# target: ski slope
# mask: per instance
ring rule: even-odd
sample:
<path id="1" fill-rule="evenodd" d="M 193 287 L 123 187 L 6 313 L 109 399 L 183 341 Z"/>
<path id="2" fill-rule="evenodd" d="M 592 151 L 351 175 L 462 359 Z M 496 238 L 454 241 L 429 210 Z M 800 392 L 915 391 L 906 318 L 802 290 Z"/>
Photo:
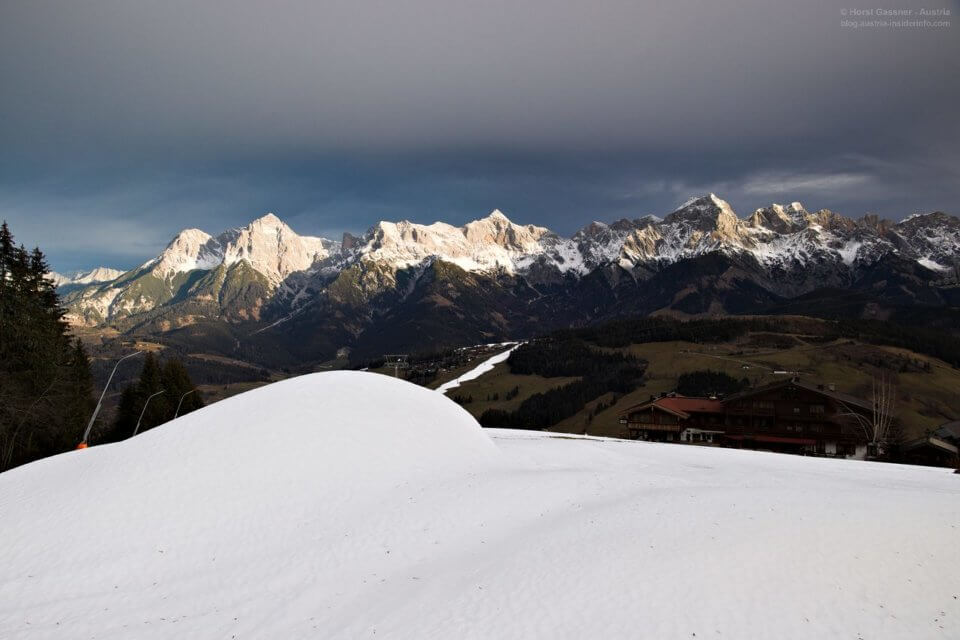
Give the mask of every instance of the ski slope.
<path id="1" fill-rule="evenodd" d="M 523 343 L 516 343 L 508 349 L 491 357 L 486 359 L 474 368 L 458 377 L 443 384 L 435 390 L 441 393 L 445 393 L 458 387 L 465 382 L 476 379 L 493 370 L 495 366 L 509 359 L 511 353 Z"/>
<path id="2" fill-rule="evenodd" d="M 467 413 L 442 395 L 377 373 L 329 372 L 294 378 L 224 400 L 125 442 L 63 454 L 0 475 L 0 638 L 561 638 L 960 638 L 960 478 L 948 470 L 504 430 L 483 431 Z"/>

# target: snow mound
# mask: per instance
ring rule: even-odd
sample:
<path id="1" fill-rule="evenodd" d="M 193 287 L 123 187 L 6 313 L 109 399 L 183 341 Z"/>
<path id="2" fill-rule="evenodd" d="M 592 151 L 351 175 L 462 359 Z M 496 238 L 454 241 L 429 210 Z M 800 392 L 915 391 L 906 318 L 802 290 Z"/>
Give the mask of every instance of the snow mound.
<path id="1" fill-rule="evenodd" d="M 282 382 L 232 398 L 119 444 L 56 456 L 0 475 L 0 639 L 325 638 L 639 638 L 899 638 L 960 638 L 959 478 L 950 470 L 507 430 L 481 431 L 473 419 L 440 393 L 372 373 L 322 373 Z"/>
<path id="2" fill-rule="evenodd" d="M 295 480 L 298 473 L 309 470 L 312 479 L 329 487 L 355 481 L 358 475 L 369 479 L 418 471 L 441 472 L 491 462 L 497 451 L 474 418 L 457 404 L 425 388 L 383 375 L 363 372 L 339 371 L 307 375 L 275 383 L 229 398 L 120 443 L 70 453 L 41 461 L 0 477 L 0 488 L 9 488 L 11 483 L 29 485 L 55 470 L 60 474 L 77 476 L 85 483 L 104 481 L 103 491 L 112 491 L 111 484 L 122 477 L 127 484 L 147 483 L 159 469 L 164 477 L 190 478 L 191 491 L 210 489 L 236 493 L 229 483 L 243 484 L 255 477 L 257 485 Z M 95 490 L 88 484 L 79 493 L 88 495 Z M 131 493 L 125 488 L 115 494 L 118 499 Z M 160 493 L 169 492 L 169 484 Z"/>
<path id="3" fill-rule="evenodd" d="M 187 600 L 202 592 L 220 590 L 222 577 L 246 590 L 251 574 L 271 575 L 262 565 L 295 561 L 290 551 L 323 547 L 325 534 L 358 528 L 369 514 L 396 500 L 398 487 L 422 488 L 449 477 L 496 464 L 500 455 L 472 416 L 442 394 L 379 374 L 355 372 L 327 372 L 290 379 L 227 399 L 122 442 L 66 453 L 0 475 L 0 509 L 4 522 L 17 524 L 0 532 L 0 601 L 17 607 L 0 606 L 0 636 L 10 639 L 10 616 L 31 615 L 55 602 L 56 617 L 75 630 L 89 604 L 117 595 L 136 610 L 160 607 L 173 585 L 185 586 Z M 94 625 L 104 632 L 110 628 L 110 614 Z M 116 637 L 145 637 L 142 630 L 131 635 L 115 629 Z"/>

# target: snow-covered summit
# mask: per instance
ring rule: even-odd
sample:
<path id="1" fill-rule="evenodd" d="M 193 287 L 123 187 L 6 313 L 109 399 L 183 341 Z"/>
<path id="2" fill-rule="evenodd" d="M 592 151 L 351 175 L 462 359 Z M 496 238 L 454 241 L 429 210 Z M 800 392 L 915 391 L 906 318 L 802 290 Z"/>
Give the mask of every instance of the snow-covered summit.
<path id="1" fill-rule="evenodd" d="M 757 209 L 747 221 L 748 226 L 756 228 L 763 228 L 778 233 L 792 233 L 806 227 L 810 222 L 808 213 L 800 202 L 794 202 L 788 205 L 773 204 L 769 207 Z"/>
<path id="2" fill-rule="evenodd" d="M 544 227 L 515 224 L 499 210 L 495 210 L 486 217 L 467 223 L 460 228 L 440 221 L 427 225 L 403 221 L 397 223 L 382 221 L 369 230 L 355 252 L 363 260 L 385 263 L 395 268 L 403 268 L 436 258 L 455 264 L 468 271 L 505 270 L 512 273 L 519 272 L 539 258 L 546 256 L 554 260 L 561 270 L 577 269 L 581 264 L 563 260 L 576 254 L 572 241 L 561 238 Z"/>
<path id="3" fill-rule="evenodd" d="M 688 200 L 677 209 L 665 217 L 664 222 L 669 223 L 675 223 L 681 221 L 689 221 L 706 224 L 712 223 L 717 226 L 727 223 L 732 219 L 738 219 L 729 203 L 712 193 L 703 196 L 695 197 Z"/>
<path id="4" fill-rule="evenodd" d="M 760 267 L 760 276 L 777 294 L 791 296 L 824 286 L 838 286 L 855 278 L 858 272 L 891 253 L 937 271 L 948 271 L 960 260 L 960 219 L 939 212 L 912 216 L 899 224 L 868 215 L 855 220 L 824 209 L 810 212 L 799 201 L 758 208 L 747 218 L 740 218 L 729 203 L 712 193 L 691 198 L 662 219 L 651 215 L 607 223 L 594 221 L 567 239 L 542 226 L 514 223 L 499 208 L 482 218 L 457 226 L 442 222 L 427 223 L 380 221 L 359 238 L 345 233 L 341 242 L 300 235 L 274 214 L 267 214 L 242 227 L 213 236 L 196 228 L 181 231 L 158 257 L 143 265 L 142 270 L 168 283 L 167 299 L 183 299 L 173 291 L 180 274 L 245 264 L 264 277 L 269 291 L 301 305 L 345 269 L 375 265 L 369 287 L 394 287 L 397 283 L 396 272 L 443 260 L 470 272 L 520 275 L 533 285 L 562 282 L 614 264 L 638 278 L 644 278 L 678 261 L 713 254 L 741 258 Z M 73 318 L 82 316 L 95 323 L 111 319 L 116 312 L 134 314 L 152 309 L 159 302 L 140 292 L 124 297 L 117 288 L 100 289 L 72 298 Z"/>
<path id="5" fill-rule="evenodd" d="M 76 271 L 63 274 L 52 271 L 49 275 L 49 279 L 58 287 L 70 285 L 85 285 L 109 282 L 118 278 L 123 275 L 124 271 L 107 267 L 99 266 L 87 271 Z"/>
<path id="6" fill-rule="evenodd" d="M 158 275 L 165 277 L 178 273 L 191 271 L 197 269 L 212 269 L 222 261 L 222 249 L 217 241 L 209 234 L 199 229 L 191 228 L 179 232 L 171 241 L 159 256 L 146 264 Z"/>
<path id="7" fill-rule="evenodd" d="M 93 325 L 150 311 L 169 301 L 192 295 L 197 290 L 183 289 L 203 277 L 204 273 L 223 268 L 218 280 L 219 284 L 208 282 L 198 295 L 206 301 L 217 300 L 214 292 L 225 280 L 227 271 L 244 264 L 261 277 L 267 294 L 273 293 L 291 275 L 308 270 L 339 251 L 339 243 L 317 237 L 299 235 L 275 215 L 268 213 L 243 227 L 229 230 L 215 236 L 196 228 L 185 229 L 177 234 L 158 256 L 148 261 L 122 280 L 93 284 L 73 292 L 66 299 L 70 322 Z M 252 308 L 242 310 L 240 318 L 257 318 L 264 298 L 258 295 L 250 295 Z M 190 273 L 198 277 L 186 277 Z"/>
<path id="8" fill-rule="evenodd" d="M 195 270 L 211 270 L 223 264 L 228 266 L 241 261 L 245 261 L 275 285 L 292 273 L 305 270 L 330 255 L 336 243 L 323 238 L 299 235 L 273 213 L 268 213 L 243 227 L 226 231 L 215 237 L 199 229 L 187 229 L 178 233 L 159 256 L 143 265 L 162 278 Z"/>
<path id="9" fill-rule="evenodd" d="M 273 213 L 269 213 L 251 222 L 244 228 L 226 232 L 218 238 L 223 254 L 223 260 L 227 265 L 246 260 L 256 271 L 266 276 L 272 283 L 277 284 L 292 273 L 305 270 L 329 256 L 335 243 L 324 238 L 299 235 Z"/>
<path id="10" fill-rule="evenodd" d="M 620 265 L 634 268 L 665 264 L 714 252 L 748 256 L 772 273 L 790 273 L 799 270 L 841 268 L 853 269 L 863 264 L 870 265 L 890 252 L 926 264 L 950 265 L 960 257 L 960 219 L 941 213 L 912 216 L 898 224 L 869 215 L 854 220 L 825 209 L 810 213 L 799 201 L 787 205 L 775 204 L 757 210 L 747 219 L 739 218 L 729 204 L 713 194 L 690 199 L 663 220 L 638 228 L 624 238 L 619 257 Z M 807 280 L 801 287 L 817 286 L 815 282 Z"/>

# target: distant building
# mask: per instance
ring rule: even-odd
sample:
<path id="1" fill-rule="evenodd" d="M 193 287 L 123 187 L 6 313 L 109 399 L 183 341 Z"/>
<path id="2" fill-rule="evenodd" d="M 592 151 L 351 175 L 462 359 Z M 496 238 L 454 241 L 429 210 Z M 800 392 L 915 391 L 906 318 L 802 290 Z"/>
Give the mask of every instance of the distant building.
<path id="1" fill-rule="evenodd" d="M 935 437 L 955 445 L 960 446 L 960 420 L 956 420 L 944 424 L 934 430 L 932 435 Z"/>
<path id="2" fill-rule="evenodd" d="M 741 392 L 724 399 L 687 397 L 671 394 L 655 398 L 630 408 L 619 417 L 630 438 L 660 441 L 714 443 L 734 447 L 839 456 L 865 457 L 867 453 L 867 436 L 857 416 L 868 420 L 872 413 L 871 403 L 853 396 L 837 392 L 829 385 L 810 384 L 797 378 L 791 378 Z"/>
<path id="3" fill-rule="evenodd" d="M 957 467 L 958 463 L 958 446 L 935 436 L 929 436 L 909 441 L 901 446 L 900 451 L 902 461 L 907 463 L 930 466 Z"/>
<path id="4" fill-rule="evenodd" d="M 830 385 L 814 384 L 794 378 L 743 391 L 724 400 L 726 441 L 748 448 L 766 448 L 795 453 L 814 453 L 828 455 L 865 457 L 867 452 L 867 435 L 856 414 L 868 420 L 872 414 L 872 406 L 869 402 L 848 394 L 839 393 Z"/>
<path id="5" fill-rule="evenodd" d="M 688 397 L 672 394 L 652 399 L 629 409 L 620 419 L 633 439 L 660 441 L 681 441 L 681 433 L 685 430 L 697 429 L 704 430 L 723 430 L 723 406 L 720 400 L 715 399 Z"/>
<path id="6" fill-rule="evenodd" d="M 960 461 L 960 421 L 953 421 L 944 424 L 935 429 L 927 436 L 904 443 L 900 448 L 901 459 L 906 463 L 934 466 L 956 467 Z"/>

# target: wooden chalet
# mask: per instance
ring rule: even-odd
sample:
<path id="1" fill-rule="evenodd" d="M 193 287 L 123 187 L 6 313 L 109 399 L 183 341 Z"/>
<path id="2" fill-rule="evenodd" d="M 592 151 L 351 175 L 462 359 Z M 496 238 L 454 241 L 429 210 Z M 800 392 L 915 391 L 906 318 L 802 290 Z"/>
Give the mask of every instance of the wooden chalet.
<path id="1" fill-rule="evenodd" d="M 927 436 L 904 443 L 899 452 L 904 463 L 928 466 L 938 466 L 954 468 L 960 464 L 960 448 L 944 439 L 933 436 Z"/>
<path id="2" fill-rule="evenodd" d="M 864 430 L 854 413 L 868 419 L 872 412 L 871 404 L 856 397 L 840 393 L 828 385 L 819 385 L 792 378 L 741 392 L 727 398 L 698 398 L 667 394 L 630 408 L 620 416 L 620 421 L 631 438 L 645 440 L 716 443 L 734 447 L 839 456 L 865 456 L 867 440 Z"/>
<path id="3" fill-rule="evenodd" d="M 723 425 L 723 405 L 719 399 L 688 397 L 672 394 L 656 398 L 628 410 L 620 419 L 633 439 L 660 441 L 679 441 L 687 439 L 680 437 L 686 430 L 694 430 L 722 433 Z"/>
<path id="4" fill-rule="evenodd" d="M 723 400 L 725 419 L 725 440 L 731 445 L 752 448 L 770 449 L 787 452 L 862 457 L 866 455 L 867 436 L 861 423 L 853 414 L 869 419 L 872 414 L 871 403 L 854 396 L 837 392 L 831 385 L 813 384 L 797 378 L 791 378 L 744 391 Z"/>
<path id="5" fill-rule="evenodd" d="M 956 420 L 944 424 L 935 429 L 932 435 L 937 438 L 957 446 L 960 446 L 960 420 Z"/>

